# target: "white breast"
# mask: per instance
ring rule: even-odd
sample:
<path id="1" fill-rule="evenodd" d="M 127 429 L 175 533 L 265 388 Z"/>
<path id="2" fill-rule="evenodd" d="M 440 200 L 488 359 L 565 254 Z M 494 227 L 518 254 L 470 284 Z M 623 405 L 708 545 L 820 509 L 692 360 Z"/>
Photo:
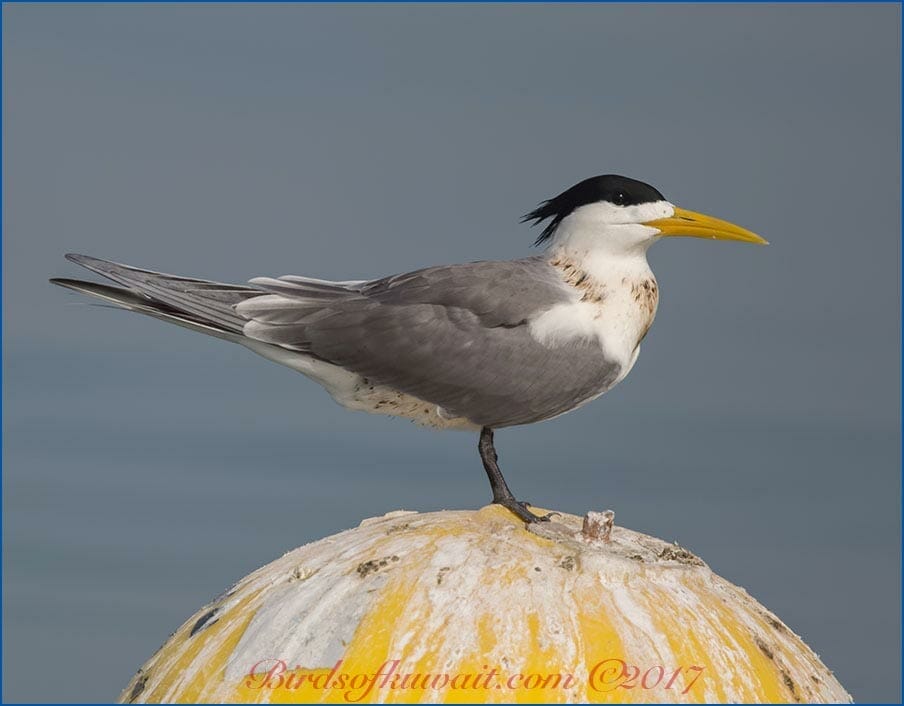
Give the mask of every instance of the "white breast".
<path id="1" fill-rule="evenodd" d="M 653 321 L 658 304 L 658 285 L 644 257 L 606 259 L 602 258 L 578 258 L 567 252 L 553 251 L 550 255 L 550 264 L 560 272 L 564 283 L 571 295 L 572 301 L 553 306 L 529 322 L 531 334 L 545 345 L 554 345 L 576 338 L 597 340 L 601 347 L 601 352 L 607 359 L 620 365 L 622 369 L 619 380 L 625 376 L 636 360 L 640 343 Z"/>

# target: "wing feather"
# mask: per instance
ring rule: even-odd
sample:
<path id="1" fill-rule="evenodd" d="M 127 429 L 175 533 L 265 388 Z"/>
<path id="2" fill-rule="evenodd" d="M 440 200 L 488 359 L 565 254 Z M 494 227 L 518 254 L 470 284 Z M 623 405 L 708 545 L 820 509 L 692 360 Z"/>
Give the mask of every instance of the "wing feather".
<path id="1" fill-rule="evenodd" d="M 529 422 L 563 413 L 610 386 L 619 373 L 617 367 L 604 359 L 598 343 L 577 340 L 554 346 L 543 345 L 531 336 L 527 324 L 530 318 L 572 297 L 553 269 L 540 258 L 506 262 L 483 262 L 428 269 L 369 282 L 320 302 L 306 293 L 294 296 L 279 294 L 247 300 L 236 311 L 249 319 L 244 330 L 246 336 L 311 354 L 362 375 L 373 383 L 387 386 L 441 407 L 447 414 L 465 417 L 477 424 L 496 427 Z"/>

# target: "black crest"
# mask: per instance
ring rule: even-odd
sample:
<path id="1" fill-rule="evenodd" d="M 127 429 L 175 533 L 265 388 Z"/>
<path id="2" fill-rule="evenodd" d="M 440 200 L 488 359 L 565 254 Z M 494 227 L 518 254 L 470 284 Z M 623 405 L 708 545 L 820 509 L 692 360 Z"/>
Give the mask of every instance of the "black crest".
<path id="1" fill-rule="evenodd" d="M 537 225 L 547 219 L 551 219 L 535 241 L 535 245 L 540 245 L 551 237 L 562 220 L 579 207 L 592 203 L 606 201 L 619 206 L 627 206 L 664 200 L 663 195 L 653 187 L 641 181 L 617 175 L 601 175 L 586 179 L 571 187 L 557 196 L 541 203 L 537 208 L 524 216 L 520 222 L 533 221 L 532 225 Z"/>

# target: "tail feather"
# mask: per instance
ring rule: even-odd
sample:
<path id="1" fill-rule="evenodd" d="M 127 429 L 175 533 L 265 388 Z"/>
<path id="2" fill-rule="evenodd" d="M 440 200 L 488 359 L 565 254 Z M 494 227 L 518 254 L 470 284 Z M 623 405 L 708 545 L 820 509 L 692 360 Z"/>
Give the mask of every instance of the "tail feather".
<path id="1" fill-rule="evenodd" d="M 235 342 L 241 339 L 243 335 L 210 324 L 160 303 L 151 300 L 126 289 L 87 281 L 62 278 L 51 278 L 50 283 L 75 291 L 93 296 L 127 310 L 143 314 L 202 333 Z"/>
<path id="2" fill-rule="evenodd" d="M 120 288 L 78 280 L 61 279 L 51 280 L 55 284 L 105 299 L 125 308 L 161 318 L 209 333 L 216 332 L 241 335 L 245 320 L 236 313 L 235 306 L 246 299 L 267 293 L 259 288 L 177 276 L 137 268 L 83 255 L 67 254 L 67 259 L 102 275 L 124 287 Z"/>

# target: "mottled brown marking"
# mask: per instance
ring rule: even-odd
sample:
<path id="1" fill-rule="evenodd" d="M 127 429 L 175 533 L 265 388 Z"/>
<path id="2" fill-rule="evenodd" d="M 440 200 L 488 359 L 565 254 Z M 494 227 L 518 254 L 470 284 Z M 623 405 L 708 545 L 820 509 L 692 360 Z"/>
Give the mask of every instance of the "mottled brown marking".
<path id="1" fill-rule="evenodd" d="M 445 566 L 447 567 L 441 567 L 438 571 L 437 575 L 436 580 L 437 585 L 441 585 L 445 576 L 445 574 L 451 570 L 451 567 Z"/>
<path id="2" fill-rule="evenodd" d="M 769 660 L 774 660 L 774 654 L 772 650 L 760 636 L 754 636 L 754 640 L 757 646 Z"/>
<path id="3" fill-rule="evenodd" d="M 409 419 L 420 425 L 440 429 L 465 429 L 472 430 L 480 428 L 462 417 L 444 417 L 436 407 L 429 406 L 425 401 L 385 386 L 365 385 L 360 383 L 355 385 L 353 394 L 354 408 Z"/>
<path id="4" fill-rule="evenodd" d="M 560 255 L 551 260 L 550 264 L 561 272 L 562 276 L 566 283 L 582 291 L 581 301 L 600 304 L 606 299 L 606 285 L 592 277 L 572 260 Z"/>
<path id="5" fill-rule="evenodd" d="M 303 566 L 296 566 L 291 573 L 288 580 L 290 582 L 301 581 L 305 581 L 317 574 L 319 569 L 310 570 Z"/>
<path id="6" fill-rule="evenodd" d="M 767 616 L 767 620 L 771 626 L 775 629 L 780 632 L 785 632 L 786 630 L 785 626 L 781 622 L 775 618 L 771 616 Z"/>
<path id="7" fill-rule="evenodd" d="M 657 309 L 659 296 L 658 291 L 658 285 L 654 279 L 650 278 L 632 284 L 632 296 L 639 306 L 649 314 L 653 314 Z"/>
<path id="8" fill-rule="evenodd" d="M 683 564 L 701 566 L 705 565 L 701 559 L 688 550 L 676 544 L 674 544 L 663 548 L 658 555 L 660 559 L 669 561 L 676 561 Z"/>
<path id="9" fill-rule="evenodd" d="M 387 566 L 392 562 L 396 562 L 399 561 L 399 557 L 395 555 L 377 560 L 369 560 L 358 565 L 356 571 L 362 578 Z"/>
<path id="10" fill-rule="evenodd" d="M 784 683 L 791 692 L 795 702 L 800 702 L 801 700 L 796 688 L 796 686 L 793 680 L 786 670 L 782 668 L 781 672 Z"/>
<path id="11" fill-rule="evenodd" d="M 574 571 L 576 564 L 576 556 L 570 555 L 563 558 L 558 564 L 559 567 L 568 571 Z"/>
<path id="12" fill-rule="evenodd" d="M 632 295 L 640 310 L 645 316 L 638 343 L 643 341 L 653 322 L 658 305 L 659 295 L 658 286 L 655 280 L 651 278 L 633 284 L 631 289 Z"/>

